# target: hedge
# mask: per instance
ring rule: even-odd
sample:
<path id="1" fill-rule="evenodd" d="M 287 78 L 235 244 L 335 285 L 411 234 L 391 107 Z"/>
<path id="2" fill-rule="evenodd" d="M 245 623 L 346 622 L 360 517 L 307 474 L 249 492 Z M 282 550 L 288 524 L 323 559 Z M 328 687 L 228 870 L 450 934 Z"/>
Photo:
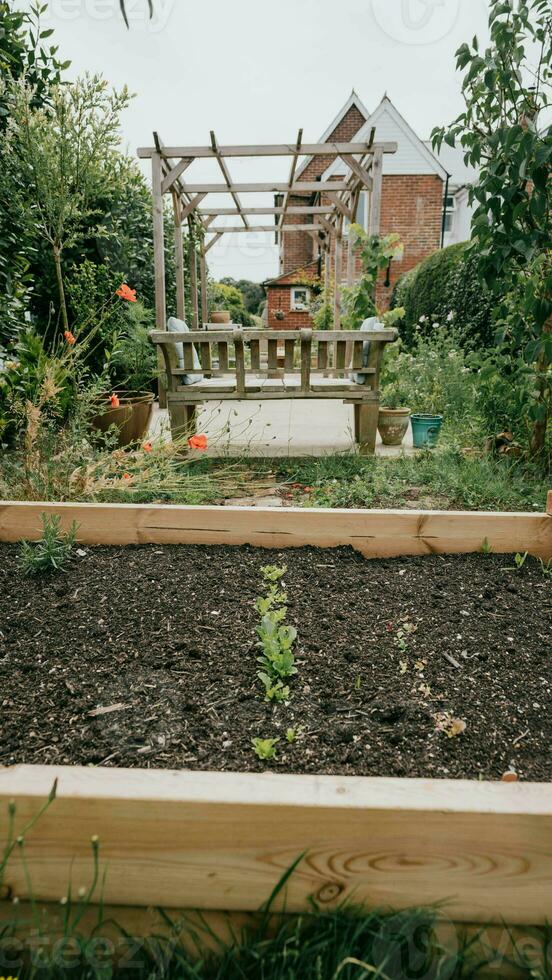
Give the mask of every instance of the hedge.
<path id="1" fill-rule="evenodd" d="M 401 278 L 396 284 L 391 301 L 391 307 L 403 306 L 406 312 L 401 328 L 401 334 L 407 346 L 412 343 L 415 330 L 427 335 L 431 332 L 434 323 L 444 324 L 452 311 L 455 315 L 454 322 L 460 340 L 466 348 L 476 349 L 493 346 L 494 337 L 493 316 L 494 297 L 479 278 L 477 272 L 477 257 L 467 242 L 452 245 L 429 256 Z M 420 322 L 420 317 L 427 317 L 425 321 Z"/>

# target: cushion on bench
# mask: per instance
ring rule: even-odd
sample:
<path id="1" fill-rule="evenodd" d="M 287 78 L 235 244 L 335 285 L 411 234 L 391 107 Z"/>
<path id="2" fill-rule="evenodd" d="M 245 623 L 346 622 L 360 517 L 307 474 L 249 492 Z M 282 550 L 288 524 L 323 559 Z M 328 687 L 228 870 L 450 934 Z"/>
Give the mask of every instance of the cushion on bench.
<path id="1" fill-rule="evenodd" d="M 175 317 L 169 317 L 167 324 L 167 328 L 169 332 L 189 332 L 189 328 L 186 322 Z M 181 377 L 181 384 L 188 385 L 204 380 L 203 374 L 186 374 Z M 179 369 L 184 369 L 184 350 L 182 342 L 174 345 Z M 201 364 L 195 346 L 192 344 L 193 358 L 193 365 L 194 369 L 201 369 Z"/>

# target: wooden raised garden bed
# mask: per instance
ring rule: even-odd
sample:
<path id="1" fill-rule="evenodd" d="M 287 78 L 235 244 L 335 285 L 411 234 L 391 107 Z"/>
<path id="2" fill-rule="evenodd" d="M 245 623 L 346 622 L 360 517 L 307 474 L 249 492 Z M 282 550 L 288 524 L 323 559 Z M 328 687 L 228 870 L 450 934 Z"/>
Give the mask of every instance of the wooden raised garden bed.
<path id="1" fill-rule="evenodd" d="M 88 884 L 92 870 L 90 837 L 99 835 L 102 859 L 108 867 L 103 896 L 108 905 L 253 911 L 264 902 L 286 869 L 305 853 L 287 888 L 286 909 L 306 910 L 311 895 L 323 906 L 350 896 L 371 906 L 405 907 L 446 901 L 446 915 L 456 922 L 539 926 L 552 918 L 552 783 L 329 775 L 252 772 L 119 768 L 112 766 L 20 765 L 0 766 L 0 813 L 15 799 L 19 827 L 30 818 L 58 778 L 57 800 L 30 832 L 26 849 L 36 899 L 55 902 L 66 893 L 69 877 L 75 887 Z M 135 505 L 0 503 L 0 543 L 40 537 L 40 514 L 60 513 L 64 527 L 77 520 L 79 542 L 87 545 L 251 545 L 263 549 L 352 547 L 366 557 L 453 555 L 480 551 L 483 543 L 496 555 L 528 552 L 546 562 L 552 557 L 552 493 L 547 514 L 267 509 Z M 7 880 L 13 894 L 26 897 L 25 870 L 14 856 Z M 193 614 L 184 589 L 177 600 L 184 632 Z M 550 688 L 542 693 L 542 711 L 550 716 Z M 34 723 L 31 715 L 21 722 L 31 730 Z M 550 676 L 549 664 L 542 662 L 543 677 Z M 28 676 L 31 688 L 39 678 Z"/>

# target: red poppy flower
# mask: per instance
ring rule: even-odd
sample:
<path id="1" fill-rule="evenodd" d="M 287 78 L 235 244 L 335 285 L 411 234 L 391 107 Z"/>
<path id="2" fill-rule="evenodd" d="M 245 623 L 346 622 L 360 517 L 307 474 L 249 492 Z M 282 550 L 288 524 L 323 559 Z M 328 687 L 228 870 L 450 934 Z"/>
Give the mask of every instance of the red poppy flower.
<path id="1" fill-rule="evenodd" d="M 153 447 L 151 441 L 145 441 L 143 445 L 143 451 L 147 453 L 151 453 L 153 449 Z"/>
<path id="2" fill-rule="evenodd" d="M 116 292 L 116 295 L 125 300 L 131 302 L 136 302 L 136 290 L 131 289 L 127 284 L 123 283 Z"/>
<path id="3" fill-rule="evenodd" d="M 71 346 L 75 344 L 76 340 L 76 339 L 72 332 L 68 330 L 64 331 L 64 337 L 67 343 Z"/>
<path id="4" fill-rule="evenodd" d="M 188 439 L 188 443 L 191 449 L 196 449 L 202 451 L 206 451 L 208 443 L 206 435 L 194 435 Z"/>
<path id="5" fill-rule="evenodd" d="M 131 474 L 127 473 L 124 473 L 123 476 L 123 480 L 130 482 L 132 478 Z"/>
<path id="6" fill-rule="evenodd" d="M 118 394 L 112 393 L 109 400 L 112 408 L 118 408 L 120 405 L 119 397 L 116 395 Z"/>

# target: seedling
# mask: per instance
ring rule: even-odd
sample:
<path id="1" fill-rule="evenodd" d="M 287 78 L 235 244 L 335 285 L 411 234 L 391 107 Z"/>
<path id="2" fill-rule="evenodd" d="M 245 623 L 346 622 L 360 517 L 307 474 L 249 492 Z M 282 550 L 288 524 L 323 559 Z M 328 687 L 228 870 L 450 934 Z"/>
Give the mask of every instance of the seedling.
<path id="1" fill-rule="evenodd" d="M 517 553 L 514 557 L 514 566 L 507 566 L 507 570 L 518 571 L 518 572 L 522 570 L 526 562 L 529 553 L 525 552 L 524 554 Z"/>
<path id="2" fill-rule="evenodd" d="M 261 573 L 265 582 L 274 583 L 278 582 L 285 574 L 287 570 L 287 566 L 280 566 L 269 565 L 261 567 Z"/>
<path id="3" fill-rule="evenodd" d="M 288 702 L 291 696 L 289 686 L 283 684 L 281 680 L 274 681 L 272 677 L 263 671 L 259 671 L 257 675 L 264 685 L 265 689 L 265 699 L 268 703 L 272 701 L 279 702 Z"/>
<path id="4" fill-rule="evenodd" d="M 296 728 L 288 728 L 286 732 L 286 738 L 287 742 L 291 744 L 297 741 L 302 735 L 304 731 L 304 726 L 299 726 Z"/>
<path id="5" fill-rule="evenodd" d="M 545 564 L 544 560 L 539 558 L 539 560 L 541 571 L 544 576 L 552 576 L 552 559 L 549 559 Z"/>
<path id="6" fill-rule="evenodd" d="M 253 750 L 259 759 L 268 761 L 276 758 L 276 744 L 280 741 L 279 738 L 269 738 L 265 739 L 259 738 L 253 738 L 252 741 Z"/>
<path id="7" fill-rule="evenodd" d="M 417 625 L 405 620 L 402 625 L 398 630 L 395 636 L 395 644 L 401 653 L 406 653 L 410 636 L 417 630 Z"/>
<path id="8" fill-rule="evenodd" d="M 492 553 L 493 549 L 487 537 L 486 536 L 482 543 L 480 550 L 482 554 L 488 555 Z"/>
<path id="9" fill-rule="evenodd" d="M 68 532 L 64 533 L 60 530 L 60 515 L 48 515 L 44 513 L 41 516 L 43 531 L 42 538 L 35 542 L 22 541 L 20 546 L 19 561 L 25 575 L 37 575 L 61 570 L 70 558 L 75 543 L 78 526 L 74 520 Z"/>
<path id="10" fill-rule="evenodd" d="M 362 686 L 362 679 L 361 675 L 357 675 L 354 686 L 356 691 L 360 691 Z"/>

